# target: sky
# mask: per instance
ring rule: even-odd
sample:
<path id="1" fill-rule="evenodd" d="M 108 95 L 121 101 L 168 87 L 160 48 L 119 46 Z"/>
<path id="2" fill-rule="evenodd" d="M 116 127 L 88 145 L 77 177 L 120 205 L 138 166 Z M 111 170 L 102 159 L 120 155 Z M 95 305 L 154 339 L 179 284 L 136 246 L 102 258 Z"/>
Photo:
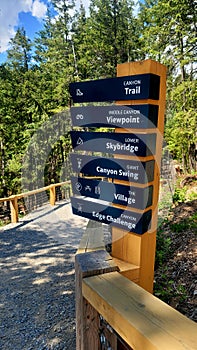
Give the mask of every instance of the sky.
<path id="1" fill-rule="evenodd" d="M 50 5 L 50 0 L 0 0 L 0 65 L 6 61 L 6 52 L 10 39 L 14 37 L 17 27 L 24 27 L 27 37 L 33 40 L 36 32 L 42 29 L 43 23 L 43 19 L 45 18 L 47 10 L 47 5 Z M 90 0 L 83 0 L 83 3 L 86 9 L 88 8 Z M 80 3 L 80 0 L 76 0 L 77 7 Z"/>

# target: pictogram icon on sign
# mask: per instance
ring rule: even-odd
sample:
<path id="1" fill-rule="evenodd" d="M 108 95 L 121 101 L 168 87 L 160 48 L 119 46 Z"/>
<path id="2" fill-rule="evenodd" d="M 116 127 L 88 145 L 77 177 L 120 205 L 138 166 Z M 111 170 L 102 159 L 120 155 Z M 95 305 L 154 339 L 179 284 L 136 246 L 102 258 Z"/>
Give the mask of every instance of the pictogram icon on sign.
<path id="1" fill-rule="evenodd" d="M 76 89 L 76 96 L 83 96 L 83 92 L 79 89 Z"/>
<path id="2" fill-rule="evenodd" d="M 77 161 L 78 169 L 82 168 L 81 167 L 82 159 L 81 158 L 77 158 Z"/>
<path id="3" fill-rule="evenodd" d="M 75 185 L 75 187 L 77 191 L 81 191 L 82 187 L 81 183 L 77 182 Z"/>
<path id="4" fill-rule="evenodd" d="M 77 145 L 82 145 L 83 144 L 83 140 L 79 137 L 77 141 Z"/>

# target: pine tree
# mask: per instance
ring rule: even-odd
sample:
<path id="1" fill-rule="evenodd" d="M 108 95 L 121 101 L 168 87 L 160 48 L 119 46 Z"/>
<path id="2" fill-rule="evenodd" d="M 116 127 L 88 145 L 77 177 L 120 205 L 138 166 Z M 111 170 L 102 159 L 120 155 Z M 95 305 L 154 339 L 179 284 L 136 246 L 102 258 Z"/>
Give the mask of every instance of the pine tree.
<path id="1" fill-rule="evenodd" d="M 189 67 L 190 73 L 194 74 L 194 63 L 196 59 L 195 46 L 196 48 L 196 14 L 193 0 L 145 0 L 141 5 L 141 9 L 139 15 L 139 20 L 141 20 L 142 32 L 141 40 L 143 44 L 145 56 L 161 61 L 168 66 L 171 73 L 176 73 L 178 68 L 181 72 L 181 79 L 185 80 L 187 73 Z"/>
<path id="2" fill-rule="evenodd" d="M 24 72 L 28 71 L 31 60 L 31 49 L 32 45 L 31 40 L 27 38 L 26 33 L 23 27 L 22 28 L 18 28 L 14 37 L 10 41 L 10 49 L 7 50 L 8 57 L 8 61 L 12 67 L 16 69 L 21 70 Z"/>
<path id="3" fill-rule="evenodd" d="M 61 108 L 68 106 L 69 99 L 68 86 L 69 82 L 73 79 L 74 72 L 73 59 L 73 52 L 70 39 L 71 19 L 71 10 L 73 9 L 74 5 L 73 1 L 65 1 L 67 0 L 59 1 L 53 0 L 52 3 L 57 14 L 56 18 L 54 18 L 52 23 L 50 11 L 48 14 L 44 29 L 38 33 L 38 36 L 35 42 L 37 59 L 40 69 L 42 72 L 42 81 L 44 86 L 46 81 L 48 82 L 48 89 L 46 86 L 46 101 L 48 96 L 48 103 L 51 104 L 51 111 L 57 111 Z"/>
<path id="4" fill-rule="evenodd" d="M 196 58 L 195 54 L 196 40 L 196 14 L 193 0 L 158 0 L 147 0 L 141 4 L 141 10 L 139 16 L 143 29 L 141 38 L 145 56 L 158 60 L 168 66 L 167 97 L 167 109 L 165 135 L 167 143 L 175 158 L 182 162 L 183 166 L 186 171 L 196 170 L 196 151 L 197 137 L 196 130 L 197 126 L 196 101 L 196 82 L 195 78 L 196 74 Z"/>
<path id="5" fill-rule="evenodd" d="M 85 9 L 81 1 L 79 11 L 76 11 L 74 19 L 72 23 L 72 26 L 70 36 L 70 42 L 72 47 L 73 59 L 71 63 L 74 67 L 74 76 L 78 81 L 81 77 L 82 80 L 87 78 L 88 76 L 88 63 L 89 59 L 87 49 L 87 36 L 88 38 L 86 23 L 87 25 L 87 21 Z"/>
<path id="6" fill-rule="evenodd" d="M 136 43 L 137 43 L 139 34 L 138 29 L 137 22 L 133 16 L 133 1 L 125 0 L 120 1 L 118 0 L 92 0 L 90 4 L 90 16 L 87 20 L 86 27 L 86 42 L 88 61 L 89 75 L 97 77 L 115 76 L 117 63 L 122 63 L 126 61 L 135 59 L 137 58 L 136 51 L 137 50 Z"/>
<path id="7" fill-rule="evenodd" d="M 53 17 L 51 13 L 50 8 L 47 9 L 47 14 L 43 24 L 43 29 L 38 32 L 35 38 L 34 43 L 35 48 L 34 59 L 37 63 L 38 65 L 46 63 L 48 59 L 50 59 L 49 54 L 48 56 L 50 45 L 50 43 L 53 36 Z"/>

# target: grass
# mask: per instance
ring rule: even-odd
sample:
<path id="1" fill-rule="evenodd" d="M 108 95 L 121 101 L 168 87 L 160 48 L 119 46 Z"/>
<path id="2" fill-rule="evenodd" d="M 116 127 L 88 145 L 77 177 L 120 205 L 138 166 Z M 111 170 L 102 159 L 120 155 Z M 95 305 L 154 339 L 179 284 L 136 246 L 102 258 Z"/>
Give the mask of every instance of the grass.
<path id="1" fill-rule="evenodd" d="M 177 305 L 186 302 L 188 297 L 186 288 L 180 283 L 178 281 L 174 282 L 172 278 L 170 278 L 171 274 L 168 270 L 167 261 L 171 256 L 173 260 L 173 244 L 172 240 L 166 232 L 171 233 L 171 232 L 175 233 L 175 240 L 176 238 L 176 234 L 182 233 L 183 235 L 185 231 L 193 230 L 191 231 L 197 233 L 197 213 L 192 214 L 190 217 L 184 218 L 179 218 L 178 222 L 174 222 L 168 219 L 171 208 L 169 204 L 168 208 L 168 212 L 165 219 L 160 219 L 157 235 L 156 253 L 155 260 L 155 269 L 160 273 L 157 273 L 156 280 L 154 286 L 154 295 L 156 296 L 165 302 L 169 303 L 172 299 L 176 301 Z M 192 201 L 197 199 L 197 194 L 195 186 L 191 187 L 187 185 L 182 188 L 178 182 L 173 196 L 173 202 L 175 206 L 185 202 Z M 159 209 L 165 209 L 167 204 L 170 203 L 169 198 L 169 193 L 166 193 L 163 197 L 163 202 L 159 204 Z"/>
<path id="2" fill-rule="evenodd" d="M 171 238 L 166 236 L 167 235 L 163 232 L 162 227 L 160 227 L 157 232 L 156 252 L 155 259 L 155 268 L 161 267 L 165 262 L 168 258 L 171 251 L 170 246 L 171 248 Z"/>
<path id="3" fill-rule="evenodd" d="M 170 229 L 174 232 L 178 233 L 183 232 L 186 230 L 191 229 L 196 229 L 196 233 L 197 231 L 197 213 L 193 214 L 193 215 L 186 219 L 180 220 L 180 222 L 176 223 L 171 223 L 170 225 Z"/>

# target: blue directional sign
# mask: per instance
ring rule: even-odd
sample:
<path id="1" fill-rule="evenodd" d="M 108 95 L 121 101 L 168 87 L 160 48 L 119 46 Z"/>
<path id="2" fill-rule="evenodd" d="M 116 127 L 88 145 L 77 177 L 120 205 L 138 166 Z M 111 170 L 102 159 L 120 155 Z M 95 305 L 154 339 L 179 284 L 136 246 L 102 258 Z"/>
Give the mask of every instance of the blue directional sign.
<path id="1" fill-rule="evenodd" d="M 116 204 L 135 208 L 140 209 L 144 209 L 152 205 L 153 190 L 153 186 L 149 186 L 145 188 L 142 188 L 117 184 L 111 182 L 95 180 L 82 177 L 71 177 L 72 189 L 72 193 L 75 195 L 79 195 L 88 197 L 102 200 Z"/>
<path id="2" fill-rule="evenodd" d="M 117 208 L 94 200 L 94 202 L 84 198 L 72 197 L 71 202 L 73 214 L 81 216 L 86 218 L 113 226 L 118 227 L 128 232 L 132 232 L 140 235 L 148 231 L 150 227 L 151 222 L 152 210 L 149 210 L 141 214 L 135 212 Z"/>
<path id="3" fill-rule="evenodd" d="M 96 157 L 78 154 L 71 154 L 71 159 L 73 171 L 79 174 L 80 173 L 90 176 L 95 176 L 99 178 L 110 178 L 115 179 L 142 184 L 145 184 L 153 181 L 154 177 L 154 167 L 155 161 L 151 160 L 144 162 L 115 158 Z"/>
<path id="4" fill-rule="evenodd" d="M 159 100 L 159 96 L 160 76 L 153 74 L 141 74 L 139 75 L 128 76 L 113 78 L 96 80 L 90 81 L 71 83 L 69 87 L 71 96 L 74 102 L 95 102 L 110 101 L 127 100 L 148 99 Z"/>
<path id="5" fill-rule="evenodd" d="M 113 154 L 118 154 L 133 155 L 141 157 L 144 157 L 155 154 L 156 142 L 156 133 L 150 134 L 142 134 L 120 133 L 98 132 L 89 132 L 71 131 L 71 136 L 73 149 L 78 150 L 95 151 Z"/>
<path id="6" fill-rule="evenodd" d="M 70 109 L 72 121 L 73 126 L 104 127 L 125 128 L 125 129 L 130 128 L 142 129 L 155 128 L 157 127 L 158 117 L 158 105 L 144 104 L 142 105 L 132 105 L 124 106 L 120 105 L 98 106 L 89 106 L 71 107 Z"/>

